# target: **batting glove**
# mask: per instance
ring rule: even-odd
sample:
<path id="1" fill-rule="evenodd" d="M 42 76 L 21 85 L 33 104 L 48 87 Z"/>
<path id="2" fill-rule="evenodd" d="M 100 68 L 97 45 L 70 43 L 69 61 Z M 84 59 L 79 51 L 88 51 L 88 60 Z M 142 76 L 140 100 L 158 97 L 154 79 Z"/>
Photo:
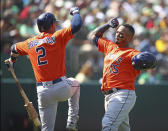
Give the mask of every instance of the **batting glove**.
<path id="1" fill-rule="evenodd" d="M 13 69 L 14 67 L 14 63 L 16 62 L 12 62 L 11 58 L 10 58 L 6 60 L 5 59 L 5 63 L 9 69 L 9 66 L 10 68 L 9 63 Z"/>
<path id="2" fill-rule="evenodd" d="M 79 13 L 79 8 L 77 7 L 72 7 L 70 10 L 70 15 L 72 15 L 72 16 L 77 13 Z"/>
<path id="3" fill-rule="evenodd" d="M 116 28 L 119 24 L 119 23 L 117 19 L 118 18 L 112 18 L 114 19 L 110 19 L 108 22 L 108 24 L 111 26 L 109 27 Z"/>

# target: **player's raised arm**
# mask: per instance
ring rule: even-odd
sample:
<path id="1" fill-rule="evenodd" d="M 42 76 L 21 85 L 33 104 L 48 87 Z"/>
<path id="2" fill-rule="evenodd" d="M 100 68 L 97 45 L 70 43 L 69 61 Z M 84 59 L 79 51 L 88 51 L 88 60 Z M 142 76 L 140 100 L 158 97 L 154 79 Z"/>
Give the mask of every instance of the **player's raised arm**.
<path id="1" fill-rule="evenodd" d="M 98 45 L 98 39 L 103 36 L 103 33 L 111 27 L 112 28 L 116 28 L 119 24 L 118 20 L 116 19 L 118 18 L 112 18 L 114 19 L 110 19 L 107 23 L 103 25 L 98 27 L 90 33 L 88 37 L 91 42 L 92 43 L 96 45 L 97 47 Z"/>
<path id="2" fill-rule="evenodd" d="M 79 13 L 79 8 L 78 7 L 74 7 L 70 9 L 70 15 L 74 16 L 73 17 L 71 25 L 71 29 L 73 35 L 74 34 L 79 31 L 82 25 L 82 20 Z"/>

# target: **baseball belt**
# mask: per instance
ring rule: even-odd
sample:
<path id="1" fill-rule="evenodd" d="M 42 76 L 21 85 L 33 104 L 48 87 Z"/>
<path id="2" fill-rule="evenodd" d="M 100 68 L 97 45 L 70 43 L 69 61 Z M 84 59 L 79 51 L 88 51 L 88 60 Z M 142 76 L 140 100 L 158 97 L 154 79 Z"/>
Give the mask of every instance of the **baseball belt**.
<path id="1" fill-rule="evenodd" d="M 108 95 L 117 91 L 121 89 L 119 88 L 112 88 L 112 89 L 104 91 L 103 92 L 104 95 Z"/>
<path id="2" fill-rule="evenodd" d="M 42 82 L 40 82 L 36 83 L 36 86 L 51 85 L 52 85 L 62 81 L 62 79 L 60 78 L 57 79 L 52 81 Z"/>

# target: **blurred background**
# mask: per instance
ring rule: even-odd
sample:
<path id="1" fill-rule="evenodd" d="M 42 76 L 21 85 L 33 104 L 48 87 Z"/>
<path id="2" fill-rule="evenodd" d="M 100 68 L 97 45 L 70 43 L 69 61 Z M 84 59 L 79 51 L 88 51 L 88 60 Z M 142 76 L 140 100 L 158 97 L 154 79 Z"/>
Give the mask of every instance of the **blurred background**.
<path id="1" fill-rule="evenodd" d="M 130 114 L 130 122 L 133 131 L 168 131 L 168 94 L 167 96 L 168 88 L 168 0 L 148 0 L 144 1 L 136 0 L 1 0 L 0 30 L 1 32 L 1 68 L 0 72 L 1 80 L 1 131 L 37 131 L 30 120 L 28 119 L 27 114 L 24 108 L 24 103 L 21 97 L 14 81 L 4 64 L 4 60 L 8 58 L 10 54 L 10 48 L 12 44 L 17 42 L 22 41 L 39 33 L 36 24 L 36 19 L 42 12 L 51 12 L 55 14 L 56 18 L 63 21 L 58 28 L 59 29 L 69 26 L 73 17 L 68 14 L 71 7 L 75 6 L 79 7 L 81 16 L 83 20 L 83 27 L 67 45 L 66 50 L 66 59 L 65 57 L 67 77 L 75 77 L 81 84 L 80 112 L 79 129 L 81 131 L 97 131 L 101 130 L 101 120 L 104 114 L 103 95 L 100 90 L 101 85 L 100 83 L 102 75 L 104 55 L 98 52 L 96 47 L 90 44 L 90 42 L 87 38 L 89 32 L 108 21 L 110 18 L 119 17 L 118 19 L 120 24 L 127 23 L 131 24 L 135 29 L 135 34 L 134 39 L 130 44 L 130 46 L 140 51 L 148 51 L 156 55 L 157 61 L 157 68 L 141 73 L 136 81 L 137 102 Z M 37 110 L 37 100 L 35 84 L 35 79 L 33 73 L 32 68 L 27 56 L 19 57 L 17 62 L 15 65 L 15 71 L 18 78 L 29 98 Z M 65 129 L 67 114 L 67 102 L 62 102 L 58 108 L 56 124 L 55 130 L 60 131 L 64 131 Z M 115 29 L 109 29 L 105 34 L 106 38 L 114 42 Z"/>

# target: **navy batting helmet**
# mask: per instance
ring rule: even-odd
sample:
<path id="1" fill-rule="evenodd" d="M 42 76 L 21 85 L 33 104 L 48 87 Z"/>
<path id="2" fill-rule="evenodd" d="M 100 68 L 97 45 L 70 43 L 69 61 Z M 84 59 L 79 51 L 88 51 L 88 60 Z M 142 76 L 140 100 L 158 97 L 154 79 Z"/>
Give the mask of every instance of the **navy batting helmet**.
<path id="1" fill-rule="evenodd" d="M 157 62 L 156 59 L 156 58 L 152 53 L 146 52 L 142 52 L 133 57 L 132 62 L 133 67 L 138 70 L 140 70 L 151 69 L 155 67 Z"/>
<path id="2" fill-rule="evenodd" d="M 47 12 L 42 14 L 37 18 L 37 22 L 38 28 L 40 32 L 44 32 L 50 29 L 51 25 L 55 22 L 60 20 L 56 20 L 55 16 L 53 16 L 55 15 L 49 12 Z"/>

